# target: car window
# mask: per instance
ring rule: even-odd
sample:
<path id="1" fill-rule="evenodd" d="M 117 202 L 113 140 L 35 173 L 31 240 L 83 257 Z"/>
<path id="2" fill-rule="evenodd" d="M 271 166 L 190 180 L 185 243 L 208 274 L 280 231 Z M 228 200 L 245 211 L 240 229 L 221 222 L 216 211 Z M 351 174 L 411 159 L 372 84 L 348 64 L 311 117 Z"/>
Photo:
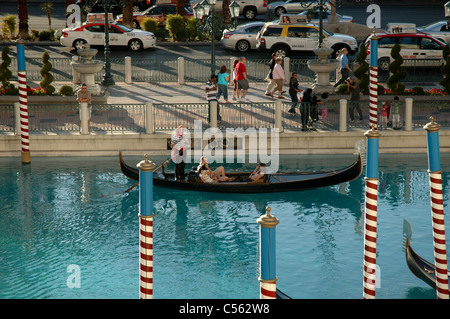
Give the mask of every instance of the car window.
<path id="1" fill-rule="evenodd" d="M 159 15 L 163 13 L 163 8 L 161 7 L 157 7 L 153 8 L 152 10 L 150 10 L 148 14 L 153 15 Z"/>
<path id="2" fill-rule="evenodd" d="M 266 36 L 281 36 L 281 35 L 283 28 L 281 27 L 270 27 L 266 29 L 263 35 Z"/>
<path id="3" fill-rule="evenodd" d="M 176 7 L 166 7 L 166 11 L 165 13 L 166 15 L 171 14 L 176 14 Z"/>
<path id="4" fill-rule="evenodd" d="M 93 26 L 89 26 L 84 29 L 86 29 L 91 32 L 100 32 L 104 33 L 104 25 L 91 25 Z"/>
<path id="5" fill-rule="evenodd" d="M 246 33 L 257 33 L 261 30 L 262 26 L 261 25 L 258 25 L 250 27 L 245 30 Z"/>
<path id="6" fill-rule="evenodd" d="M 421 49 L 434 50 L 442 50 L 442 48 L 438 43 L 433 40 L 429 38 L 422 38 L 420 47 Z"/>
<path id="7" fill-rule="evenodd" d="M 446 24 L 445 24 L 441 27 L 440 31 L 448 32 L 450 30 L 448 29 Z"/>
<path id="8" fill-rule="evenodd" d="M 399 39 L 399 43 L 402 48 L 412 49 L 419 48 L 419 38 L 417 37 L 400 37 Z"/>
<path id="9" fill-rule="evenodd" d="M 383 37 L 379 40 L 378 45 L 381 48 L 392 48 L 396 42 L 394 37 Z"/>
<path id="10" fill-rule="evenodd" d="M 122 31 L 115 26 L 114 25 L 110 25 L 109 28 L 109 33 L 115 33 L 119 34 L 123 33 Z"/>
<path id="11" fill-rule="evenodd" d="M 306 28 L 306 37 L 311 38 L 319 38 L 319 31 L 315 28 Z"/>
<path id="12" fill-rule="evenodd" d="M 289 27 L 288 29 L 287 36 L 289 37 L 302 38 L 306 38 L 306 28 L 300 27 Z"/>

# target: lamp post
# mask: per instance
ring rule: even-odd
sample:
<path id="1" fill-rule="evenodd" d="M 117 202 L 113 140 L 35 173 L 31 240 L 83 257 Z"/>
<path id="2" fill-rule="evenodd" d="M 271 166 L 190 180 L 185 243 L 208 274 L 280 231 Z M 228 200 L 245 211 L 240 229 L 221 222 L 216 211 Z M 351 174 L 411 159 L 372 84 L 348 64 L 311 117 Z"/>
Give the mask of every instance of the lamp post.
<path id="1" fill-rule="evenodd" d="M 198 30 L 202 33 L 206 32 L 210 34 L 211 38 L 211 75 L 214 75 L 216 67 L 215 60 L 215 38 L 217 31 L 217 27 L 225 27 L 231 30 L 236 29 L 237 23 L 237 19 L 239 15 L 239 9 L 240 7 L 235 0 L 229 6 L 232 19 L 232 23 L 227 26 L 223 24 L 221 20 L 217 20 L 215 14 L 215 8 L 216 0 L 204 0 L 200 3 L 197 3 L 193 8 L 194 16 L 201 24 Z"/>
<path id="2" fill-rule="evenodd" d="M 450 28 L 450 0 L 449 2 L 445 3 L 444 7 L 445 13 L 445 17 L 447 21 L 447 30 L 449 30 Z"/>
<path id="3" fill-rule="evenodd" d="M 328 8 L 327 3 L 328 3 L 333 10 L 341 6 L 342 0 L 300 0 L 301 6 L 304 8 L 308 8 L 312 6 L 319 9 L 319 41 L 318 46 L 320 49 L 323 41 L 323 12 Z"/>

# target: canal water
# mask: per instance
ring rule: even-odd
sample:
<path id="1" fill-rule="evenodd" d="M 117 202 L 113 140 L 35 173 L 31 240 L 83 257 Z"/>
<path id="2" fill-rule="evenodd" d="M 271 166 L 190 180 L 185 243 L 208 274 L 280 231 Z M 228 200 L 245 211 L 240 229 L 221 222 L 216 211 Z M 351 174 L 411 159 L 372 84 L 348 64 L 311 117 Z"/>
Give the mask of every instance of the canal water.
<path id="1" fill-rule="evenodd" d="M 154 299 L 190 299 L 259 298 L 258 219 L 268 206 L 280 222 L 277 227 L 276 258 L 277 287 L 292 298 L 307 299 L 362 298 L 362 286 L 364 183 L 365 170 L 355 181 L 310 191 L 264 194 L 223 194 L 168 190 L 156 187 L 154 193 Z M 139 197 L 137 186 L 127 193 L 123 192 L 135 184 L 121 173 L 117 157 L 61 158 L 33 158 L 30 165 L 22 165 L 19 158 L 0 159 L 0 298 L 34 298 L 65 299 L 116 298 L 139 299 L 138 209 Z M 402 248 L 404 218 L 411 223 L 413 230 L 412 247 L 423 257 L 433 263 L 433 253 L 427 161 L 426 154 L 380 155 L 379 174 L 377 265 L 379 271 L 377 299 L 437 298 L 435 291 L 409 271 Z M 355 160 L 354 155 L 280 156 L 280 171 L 328 170 L 347 166 Z M 441 153 L 445 211 L 448 207 L 450 155 Z M 226 171 L 254 168 L 254 164 L 226 163 Z M 135 166 L 143 157 L 125 156 L 127 163 Z M 157 165 L 167 158 L 151 157 Z M 447 230 L 449 222 L 446 215 Z"/>

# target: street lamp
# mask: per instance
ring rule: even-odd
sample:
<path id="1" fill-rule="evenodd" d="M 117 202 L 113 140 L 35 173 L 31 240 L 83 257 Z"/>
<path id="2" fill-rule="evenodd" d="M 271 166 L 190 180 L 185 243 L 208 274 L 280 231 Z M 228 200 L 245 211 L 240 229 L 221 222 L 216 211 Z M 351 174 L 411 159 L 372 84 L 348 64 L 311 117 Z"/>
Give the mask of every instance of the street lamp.
<path id="1" fill-rule="evenodd" d="M 450 1 L 448 2 L 444 5 L 445 12 L 445 16 L 447 21 L 447 30 L 449 30 L 450 28 Z"/>
<path id="2" fill-rule="evenodd" d="M 201 22 L 199 29 L 201 33 L 206 32 L 210 34 L 212 43 L 211 46 L 211 75 L 215 74 L 216 65 L 215 64 L 215 43 L 216 31 L 218 27 L 226 28 L 230 30 L 236 29 L 237 25 L 237 19 L 239 15 L 240 5 L 235 1 L 232 2 L 229 7 L 232 19 L 232 23 L 228 25 L 223 24 L 222 20 L 217 20 L 215 14 L 214 8 L 217 0 L 204 0 L 200 3 L 197 3 L 193 8 L 194 16 L 197 20 Z"/>
<path id="3" fill-rule="evenodd" d="M 319 8 L 319 40 L 318 47 L 320 48 L 322 44 L 323 40 L 323 13 L 328 7 L 327 3 L 328 4 L 333 8 L 337 8 L 341 6 L 342 0 L 300 0 L 300 2 L 303 8 L 307 8 L 311 6 L 315 8 Z"/>

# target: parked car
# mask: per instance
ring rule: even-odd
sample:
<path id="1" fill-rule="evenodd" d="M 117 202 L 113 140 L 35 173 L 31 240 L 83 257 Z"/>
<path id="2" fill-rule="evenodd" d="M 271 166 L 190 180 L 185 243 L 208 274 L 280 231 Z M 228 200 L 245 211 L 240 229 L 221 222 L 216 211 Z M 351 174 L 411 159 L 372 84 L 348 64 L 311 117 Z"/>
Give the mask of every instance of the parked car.
<path id="1" fill-rule="evenodd" d="M 450 44 L 450 30 L 447 26 L 447 21 L 440 21 L 428 25 L 426 26 L 418 27 L 417 30 L 431 35 L 432 36 L 448 44 Z"/>
<path id="2" fill-rule="evenodd" d="M 134 0 L 133 3 L 133 12 L 141 12 L 156 4 L 156 0 Z"/>
<path id="3" fill-rule="evenodd" d="M 140 24 L 144 18 L 152 18 L 158 20 L 158 27 L 164 27 L 166 23 L 167 17 L 169 14 L 176 15 L 176 4 L 162 4 L 160 5 L 155 5 L 147 9 L 142 12 L 137 12 L 133 14 L 133 28 L 140 28 Z M 187 19 L 193 17 L 193 13 L 186 8 L 185 9 L 185 18 Z M 123 15 L 118 15 L 115 21 L 117 23 L 123 23 Z"/>
<path id="4" fill-rule="evenodd" d="M 222 46 L 227 49 L 236 50 L 240 52 L 245 52 L 251 50 L 256 50 L 257 38 L 258 33 L 265 24 L 265 22 L 249 22 L 251 23 L 244 24 L 240 26 L 234 31 L 224 30 L 221 40 Z"/>
<path id="5" fill-rule="evenodd" d="M 249 20 L 253 20 L 258 15 L 267 13 L 267 0 L 236 0 L 240 7 L 240 15 L 243 15 L 245 19 Z M 214 9 L 216 13 L 222 13 L 222 9 L 223 1 L 221 0 L 217 0 Z M 190 4 L 192 8 L 198 3 L 200 3 L 204 0 L 190 0 Z"/>
<path id="6" fill-rule="evenodd" d="M 294 51 L 312 51 L 318 48 L 319 36 L 319 28 L 316 24 L 306 23 L 281 24 L 277 22 L 268 22 L 261 30 L 257 37 L 257 49 L 261 51 L 268 51 L 276 54 L 281 57 L 287 56 Z M 336 56 L 337 51 L 343 48 L 347 48 L 350 54 L 354 54 L 358 50 L 357 42 L 355 38 L 344 34 L 330 33 L 323 29 L 323 43 L 325 47 L 333 49 L 332 55 Z"/>
<path id="7" fill-rule="evenodd" d="M 277 16 L 286 13 L 299 13 L 303 11 L 314 9 L 317 7 L 317 1 L 311 0 L 310 1 L 306 0 L 300 1 L 302 0 L 289 0 L 285 1 L 277 1 L 269 4 L 267 9 L 269 13 L 273 13 Z M 329 2 L 327 2 L 326 6 L 329 11 L 331 8 Z"/>
<path id="8" fill-rule="evenodd" d="M 440 66 L 442 63 L 442 51 L 446 44 L 428 34 L 421 32 L 417 32 L 414 24 L 387 24 L 385 32 L 375 33 L 379 38 L 378 43 L 378 67 L 384 71 L 388 70 L 391 59 L 391 54 L 392 48 L 395 44 L 399 44 L 401 48 L 400 54 L 405 60 L 403 66 Z M 370 36 L 365 41 L 368 54 L 367 61 L 370 61 Z"/>
<path id="9" fill-rule="evenodd" d="M 320 21 L 320 10 L 315 10 L 310 12 L 308 11 L 304 11 L 298 14 L 299 15 L 304 16 L 308 18 L 309 14 L 311 14 L 311 20 L 307 22 L 318 24 Z M 345 15 L 341 15 L 337 13 L 335 15 L 339 17 L 339 22 L 346 22 L 353 23 L 353 17 Z M 323 11 L 322 18 L 323 21 L 326 22 L 331 14 L 331 10 L 326 10 L 328 11 Z"/>
<path id="10" fill-rule="evenodd" d="M 145 31 L 133 29 L 133 30 L 121 25 L 115 24 L 109 24 L 109 42 L 110 46 L 128 46 L 130 50 L 137 51 L 149 48 L 156 47 L 156 39 L 153 33 Z M 60 39 L 60 44 L 64 46 L 80 49 L 87 43 L 92 46 L 99 45 L 103 46 L 105 42 L 105 23 L 86 23 L 81 26 L 70 29 L 63 29 L 61 38 Z"/>
<path id="11" fill-rule="evenodd" d="M 88 13 L 103 13 L 105 12 L 104 5 L 104 1 L 102 0 L 98 0 L 91 6 L 87 5 L 87 3 L 85 4 L 84 5 L 82 0 L 80 3 L 81 6 L 85 5 L 87 14 Z M 123 7 L 118 5 L 119 4 L 111 4 L 111 5 L 108 11 L 109 13 L 113 13 L 114 17 L 115 16 L 119 14 L 122 14 L 123 10 Z"/>

